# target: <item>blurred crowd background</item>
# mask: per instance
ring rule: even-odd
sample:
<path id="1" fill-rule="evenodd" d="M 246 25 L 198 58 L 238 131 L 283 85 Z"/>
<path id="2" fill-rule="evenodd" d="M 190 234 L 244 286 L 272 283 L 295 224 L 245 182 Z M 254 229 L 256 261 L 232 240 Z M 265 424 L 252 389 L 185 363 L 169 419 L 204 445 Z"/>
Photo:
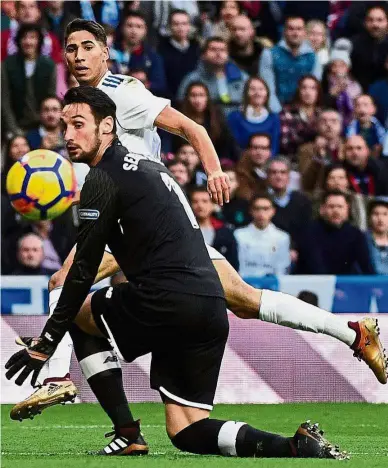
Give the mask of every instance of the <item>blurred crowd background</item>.
<path id="1" fill-rule="evenodd" d="M 66 25 L 76 17 L 97 21 L 105 26 L 109 42 L 111 72 L 135 76 L 154 94 L 171 99 L 172 105 L 206 128 L 232 184 L 232 201 L 221 208 L 213 205 L 206 190 L 206 177 L 195 150 L 181 138 L 160 131 L 163 160 L 188 196 L 206 242 L 216 247 L 244 277 L 284 274 L 388 274 L 388 2 L 342 1 L 120 1 L 82 1 L 1 1 L 1 21 L 2 227 L 2 273 L 14 275 L 50 274 L 59 268 L 75 242 L 77 225 L 76 207 L 54 221 L 26 222 L 11 208 L 5 189 L 6 175 L 13 163 L 28 151 L 40 148 L 52 149 L 67 157 L 59 123 L 62 97 L 68 88 L 78 84 L 67 72 L 63 56 L 63 38 Z M 85 166 L 75 164 L 80 187 L 85 174 Z"/>

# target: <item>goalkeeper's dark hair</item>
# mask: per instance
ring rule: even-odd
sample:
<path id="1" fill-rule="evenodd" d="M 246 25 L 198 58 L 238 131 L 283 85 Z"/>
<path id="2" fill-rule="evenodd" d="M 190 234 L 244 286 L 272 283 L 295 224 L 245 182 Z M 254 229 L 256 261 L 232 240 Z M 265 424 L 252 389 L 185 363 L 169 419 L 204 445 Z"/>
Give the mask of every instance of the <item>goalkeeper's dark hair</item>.
<path id="1" fill-rule="evenodd" d="M 116 105 L 112 99 L 107 94 L 100 90 L 100 89 L 88 86 L 78 86 L 80 87 L 75 87 L 68 90 L 64 97 L 63 104 L 64 106 L 72 104 L 87 104 L 91 109 L 93 115 L 98 125 L 104 118 L 109 116 L 113 118 L 114 124 L 112 133 L 116 134 Z"/>
<path id="2" fill-rule="evenodd" d="M 96 40 L 100 42 L 105 46 L 107 46 L 107 36 L 103 26 L 96 22 L 91 20 L 85 20 L 80 18 L 76 18 L 68 24 L 66 28 L 65 33 L 64 41 L 66 46 L 68 38 L 72 33 L 79 31 L 87 31 L 93 35 Z"/>

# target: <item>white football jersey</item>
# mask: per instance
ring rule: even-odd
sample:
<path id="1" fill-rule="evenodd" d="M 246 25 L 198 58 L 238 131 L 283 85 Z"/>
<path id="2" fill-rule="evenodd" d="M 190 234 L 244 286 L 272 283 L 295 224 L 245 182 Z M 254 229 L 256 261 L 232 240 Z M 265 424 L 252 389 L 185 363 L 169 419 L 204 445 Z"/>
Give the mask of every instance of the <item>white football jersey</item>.
<path id="1" fill-rule="evenodd" d="M 97 86 L 97 87 L 106 93 L 115 103 L 116 107 L 117 134 L 123 146 L 127 148 L 129 152 L 138 154 L 154 161 L 161 162 L 160 151 L 161 142 L 154 124 L 155 119 L 166 106 L 170 105 L 170 100 L 154 96 L 140 81 L 130 76 L 113 74 L 108 71 Z M 211 260 L 224 259 L 224 257 L 212 247 L 206 244 Z M 110 253 L 110 249 L 107 245 L 105 251 Z"/>
<path id="2" fill-rule="evenodd" d="M 161 142 L 154 124 L 155 119 L 166 106 L 170 105 L 170 100 L 154 96 L 138 79 L 129 76 L 112 74 L 108 71 L 96 87 L 103 91 L 115 102 L 116 106 L 117 134 L 123 146 L 127 148 L 129 152 L 141 155 L 154 161 L 161 162 L 160 153 Z"/>

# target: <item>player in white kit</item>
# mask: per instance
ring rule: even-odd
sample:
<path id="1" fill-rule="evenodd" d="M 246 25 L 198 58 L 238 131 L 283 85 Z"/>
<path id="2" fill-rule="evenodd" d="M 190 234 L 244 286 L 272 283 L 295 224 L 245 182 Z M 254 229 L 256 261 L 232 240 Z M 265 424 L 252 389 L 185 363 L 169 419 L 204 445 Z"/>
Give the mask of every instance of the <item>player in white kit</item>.
<path id="1" fill-rule="evenodd" d="M 109 55 L 104 29 L 95 22 L 76 19 L 67 28 L 65 55 L 69 70 L 81 85 L 95 86 L 106 92 L 117 105 L 117 132 L 121 142 L 129 151 L 160 162 L 160 140 L 155 127 L 158 127 L 186 138 L 198 153 L 208 177 L 208 188 L 214 201 L 222 205 L 229 200 L 229 182 L 227 176 L 222 172 L 218 158 L 205 129 L 171 107 L 169 100 L 154 96 L 136 79 L 128 76 L 111 74 L 106 66 Z M 246 284 L 223 256 L 208 245 L 208 251 L 221 280 L 230 310 L 241 318 L 258 319 L 297 329 L 329 335 L 345 343 L 353 350 L 356 357 L 365 361 L 382 384 L 387 383 L 387 360 L 378 335 L 377 320 L 368 318 L 355 322 L 350 322 L 284 293 L 267 290 L 258 290 Z M 22 419 L 30 417 L 48 407 L 74 398 L 77 391 L 69 375 L 72 344 L 70 337 L 67 333 L 47 365 L 44 384 L 29 397 L 12 408 L 11 419 Z M 51 314 L 56 307 L 67 272 L 71 265 L 75 250 L 75 246 L 62 267 L 49 281 L 49 306 Z M 119 268 L 113 256 L 106 252 L 100 267 L 96 282 L 117 272 Z M 23 346 L 23 338 L 17 341 Z"/>

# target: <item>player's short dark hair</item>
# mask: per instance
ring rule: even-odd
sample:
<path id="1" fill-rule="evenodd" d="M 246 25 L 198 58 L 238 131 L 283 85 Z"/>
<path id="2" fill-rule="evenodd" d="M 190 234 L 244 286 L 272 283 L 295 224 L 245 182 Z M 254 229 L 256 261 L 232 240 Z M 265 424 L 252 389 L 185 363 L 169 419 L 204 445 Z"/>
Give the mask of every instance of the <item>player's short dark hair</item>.
<path id="1" fill-rule="evenodd" d="M 190 16 L 187 11 L 186 11 L 182 9 L 172 9 L 168 16 L 168 24 L 170 27 L 172 20 L 173 16 L 177 14 L 182 14 L 186 16 L 190 19 Z"/>
<path id="2" fill-rule="evenodd" d="M 79 104 L 83 103 L 88 104 L 97 123 L 98 124 L 105 118 L 109 116 L 113 118 L 114 124 L 112 133 L 116 134 L 116 105 L 112 99 L 107 94 L 100 90 L 100 89 L 88 86 L 78 86 L 80 87 L 75 87 L 68 90 L 64 97 L 64 106 L 72 104 Z"/>
<path id="3" fill-rule="evenodd" d="M 124 16 L 122 20 L 122 24 L 124 24 L 127 19 L 130 18 L 137 18 L 142 20 L 145 24 L 147 27 L 147 24 L 145 16 L 139 11 L 128 11 Z"/>
<path id="4" fill-rule="evenodd" d="M 254 205 L 257 200 L 266 200 L 270 202 L 273 208 L 275 208 L 275 204 L 273 199 L 270 194 L 269 194 L 266 192 L 259 192 L 261 193 L 257 193 L 252 196 L 249 202 L 249 208 L 251 209 Z"/>
<path id="5" fill-rule="evenodd" d="M 104 27 L 98 23 L 94 21 L 90 20 L 85 20 L 80 18 L 76 18 L 68 24 L 65 31 L 65 35 L 64 40 L 66 45 L 69 36 L 73 33 L 79 31 L 86 31 L 91 33 L 97 41 L 101 42 L 105 46 L 107 46 L 107 36 Z"/>
<path id="6" fill-rule="evenodd" d="M 22 40 L 28 33 L 33 32 L 37 33 L 38 37 L 38 55 L 39 53 L 40 55 L 44 40 L 44 35 L 41 26 L 37 24 L 22 24 L 18 30 L 17 34 L 15 38 L 15 42 L 20 53 L 21 49 L 21 42 Z"/>
<path id="7" fill-rule="evenodd" d="M 248 141 L 248 148 L 250 148 L 252 143 L 253 139 L 259 137 L 263 137 L 268 139 L 270 146 L 272 142 L 272 138 L 270 134 L 269 133 L 261 132 L 257 132 L 250 135 Z"/>
<path id="8" fill-rule="evenodd" d="M 220 36 L 215 36 L 208 38 L 204 43 L 201 51 L 203 55 L 208 49 L 211 43 L 216 42 L 218 42 L 223 43 L 227 45 L 227 41 L 225 39 Z"/>
<path id="9" fill-rule="evenodd" d="M 347 194 L 341 191 L 337 190 L 333 190 L 324 192 L 321 198 L 321 205 L 324 205 L 330 197 L 334 196 L 338 196 L 343 197 L 348 205 L 350 205 L 350 200 Z"/>

